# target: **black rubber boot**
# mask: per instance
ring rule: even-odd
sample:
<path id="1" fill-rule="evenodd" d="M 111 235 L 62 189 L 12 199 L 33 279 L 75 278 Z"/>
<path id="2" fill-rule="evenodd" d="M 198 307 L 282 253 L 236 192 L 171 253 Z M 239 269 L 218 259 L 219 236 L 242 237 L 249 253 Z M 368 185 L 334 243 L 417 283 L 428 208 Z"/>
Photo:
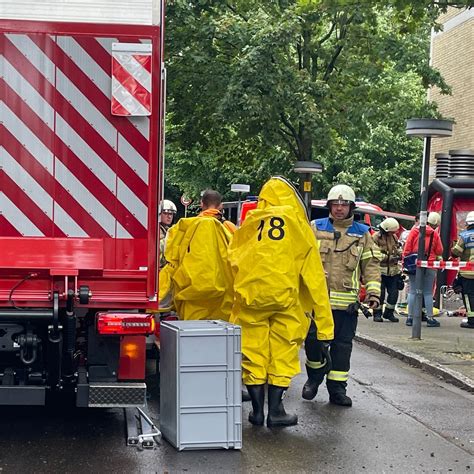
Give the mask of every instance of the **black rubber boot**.
<path id="1" fill-rule="evenodd" d="M 390 309 L 386 308 L 384 311 L 383 316 L 384 319 L 386 319 L 391 322 L 399 322 L 399 320 L 398 318 L 394 316 L 394 309 Z"/>
<path id="2" fill-rule="evenodd" d="M 268 384 L 268 406 L 267 427 L 283 427 L 296 425 L 298 421 L 297 415 L 287 414 L 283 405 L 282 398 L 287 388 Z"/>
<path id="3" fill-rule="evenodd" d="M 462 322 L 460 325 L 461 328 L 467 328 L 474 329 L 474 317 L 467 317 L 468 321 L 466 322 Z"/>
<path id="4" fill-rule="evenodd" d="M 376 322 L 383 322 L 382 315 L 382 311 L 378 309 L 377 309 L 373 311 L 373 321 Z"/>
<path id="5" fill-rule="evenodd" d="M 314 369 L 306 365 L 306 369 L 308 377 L 306 382 L 303 387 L 302 394 L 302 398 L 306 400 L 312 400 L 316 397 L 318 390 L 320 384 L 321 384 L 325 374 L 321 374 L 319 370 Z"/>
<path id="6" fill-rule="evenodd" d="M 352 406 L 352 399 L 345 394 L 343 393 L 333 393 L 335 394 L 330 394 L 330 403 L 341 406 L 350 407 Z"/>
<path id="7" fill-rule="evenodd" d="M 247 385 L 247 389 L 252 403 L 252 410 L 249 414 L 249 422 L 255 425 L 260 426 L 264 424 L 264 412 L 265 390 L 265 384 L 259 385 Z"/>

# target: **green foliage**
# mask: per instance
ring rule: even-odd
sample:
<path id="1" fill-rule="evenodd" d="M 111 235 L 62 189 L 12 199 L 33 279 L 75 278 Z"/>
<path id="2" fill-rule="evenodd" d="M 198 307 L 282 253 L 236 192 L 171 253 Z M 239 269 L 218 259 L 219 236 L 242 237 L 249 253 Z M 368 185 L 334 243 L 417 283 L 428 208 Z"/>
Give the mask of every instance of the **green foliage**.
<path id="1" fill-rule="evenodd" d="M 325 165 L 325 174 L 314 178 L 321 195 L 336 181 L 351 184 L 367 199 L 396 210 L 412 210 L 416 202 L 419 181 L 422 143 L 405 137 L 405 119 L 418 116 L 436 116 L 436 107 L 426 102 L 426 88 L 437 84 L 443 93 L 449 93 L 449 87 L 428 63 L 430 30 L 439 14 L 454 2 L 433 1 L 383 0 L 364 1 L 358 0 L 203 0 L 197 1 L 171 0 L 167 7 L 168 116 L 166 178 L 169 184 L 196 198 L 203 188 L 212 187 L 222 191 L 227 198 L 235 198 L 228 192 L 231 183 L 242 182 L 251 184 L 253 194 L 270 175 L 279 174 L 296 179 L 291 170 L 295 160 L 318 160 Z"/>

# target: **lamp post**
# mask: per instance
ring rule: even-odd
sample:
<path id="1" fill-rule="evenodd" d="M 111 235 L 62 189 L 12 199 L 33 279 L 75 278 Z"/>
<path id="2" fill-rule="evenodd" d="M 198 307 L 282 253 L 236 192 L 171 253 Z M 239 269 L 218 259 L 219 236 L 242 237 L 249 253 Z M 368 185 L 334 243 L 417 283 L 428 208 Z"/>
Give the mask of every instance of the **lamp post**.
<path id="1" fill-rule="evenodd" d="M 311 217 L 311 204 L 312 182 L 312 174 L 323 173 L 323 166 L 321 163 L 310 161 L 297 161 L 294 166 L 294 170 L 297 174 L 301 175 L 301 179 L 300 183 L 302 194 L 303 192 L 304 201 L 307 211 L 309 217 Z"/>
<path id="2" fill-rule="evenodd" d="M 427 219 L 428 189 L 429 161 L 430 156 L 431 140 L 434 137 L 450 137 L 452 133 L 453 122 L 448 120 L 426 119 L 409 119 L 406 125 L 406 133 L 408 136 L 424 138 L 424 148 L 420 194 L 420 207 L 419 236 L 417 256 L 417 260 L 424 260 L 425 254 L 425 242 Z M 426 269 L 418 266 L 417 265 L 415 279 L 415 300 L 413 310 L 412 339 L 421 339 L 421 318 L 423 299 L 423 285 L 425 277 Z"/>
<path id="3" fill-rule="evenodd" d="M 232 184 L 231 187 L 231 191 L 234 192 L 238 193 L 238 198 L 237 219 L 237 226 L 240 226 L 241 203 L 241 197 L 242 193 L 249 193 L 250 191 L 250 185 L 244 184 Z"/>

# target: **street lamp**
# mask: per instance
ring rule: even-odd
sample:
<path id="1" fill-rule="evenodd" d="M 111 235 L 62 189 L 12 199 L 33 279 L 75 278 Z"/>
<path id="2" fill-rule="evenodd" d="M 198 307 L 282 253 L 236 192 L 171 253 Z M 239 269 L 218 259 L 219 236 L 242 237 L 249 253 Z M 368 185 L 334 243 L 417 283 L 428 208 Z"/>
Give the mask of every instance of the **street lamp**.
<path id="1" fill-rule="evenodd" d="M 452 133 L 453 122 L 449 120 L 427 119 L 409 119 L 406 124 L 406 133 L 408 136 L 424 138 L 424 149 L 422 169 L 420 196 L 420 207 L 419 236 L 417 256 L 418 261 L 424 260 L 425 252 L 425 242 L 427 218 L 428 190 L 429 158 L 430 159 L 431 137 L 450 137 Z M 415 300 L 413 310 L 412 339 L 421 339 L 421 317 L 423 301 L 423 284 L 425 277 L 426 269 L 421 267 L 417 266 L 415 280 Z"/>
<path id="2" fill-rule="evenodd" d="M 312 181 L 312 174 L 323 173 L 323 166 L 321 163 L 310 161 L 297 161 L 295 164 L 293 169 L 296 173 L 301 175 L 301 182 L 300 186 L 304 197 L 304 201 L 309 217 L 311 216 L 311 203 Z"/>
<path id="3" fill-rule="evenodd" d="M 238 193 L 238 198 L 237 219 L 237 226 L 240 226 L 241 203 L 241 197 L 242 193 L 249 193 L 250 191 L 250 185 L 244 184 L 232 184 L 231 187 L 231 191 L 234 192 Z"/>

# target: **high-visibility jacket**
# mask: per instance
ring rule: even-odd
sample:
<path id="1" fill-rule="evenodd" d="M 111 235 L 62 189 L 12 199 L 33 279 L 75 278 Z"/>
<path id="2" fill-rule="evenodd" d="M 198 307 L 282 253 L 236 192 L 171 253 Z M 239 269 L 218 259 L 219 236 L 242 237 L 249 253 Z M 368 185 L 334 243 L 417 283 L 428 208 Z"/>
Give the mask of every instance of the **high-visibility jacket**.
<path id="1" fill-rule="evenodd" d="M 318 340 L 332 340 L 334 327 L 325 278 L 315 239 L 308 221 L 304 206 L 291 186 L 283 178 L 273 178 L 265 184 L 260 194 L 257 209 L 249 211 L 243 224 L 233 237 L 229 250 L 229 256 L 234 276 L 234 289 L 237 303 L 245 312 L 245 308 L 278 313 L 293 308 L 298 307 L 304 320 L 305 331 L 309 323 L 309 318 L 313 311 L 318 331 Z"/>
<path id="2" fill-rule="evenodd" d="M 460 257 L 460 261 L 470 262 L 474 262 L 474 227 L 472 227 L 460 233 L 459 237 L 456 243 L 452 249 L 452 254 L 457 257 Z M 462 277 L 470 279 L 474 279 L 474 270 L 460 270 L 459 273 Z"/>
<path id="3" fill-rule="evenodd" d="M 380 251 L 381 255 L 380 269 L 382 275 L 391 276 L 399 275 L 401 272 L 401 248 L 397 236 L 391 233 L 376 232 L 373 236 L 374 241 Z"/>
<path id="4" fill-rule="evenodd" d="M 159 293 L 160 303 L 166 300 L 171 293 L 175 309 L 181 319 L 187 320 L 202 319 L 229 319 L 233 301 L 232 276 L 227 253 L 231 235 L 219 221 L 212 217 L 193 217 L 180 219 L 168 232 L 165 255 L 168 264 L 160 271 L 160 289 Z"/>
<path id="5" fill-rule="evenodd" d="M 354 221 L 352 217 L 342 220 L 337 220 L 329 218 L 318 219 L 312 222 L 314 232 L 318 240 L 319 250 L 326 275 L 329 290 L 331 307 L 338 310 L 346 310 L 349 305 L 358 301 L 361 279 L 365 286 L 367 295 L 380 297 L 381 287 L 381 278 L 380 267 L 381 255 L 370 234 L 368 226 Z"/>

